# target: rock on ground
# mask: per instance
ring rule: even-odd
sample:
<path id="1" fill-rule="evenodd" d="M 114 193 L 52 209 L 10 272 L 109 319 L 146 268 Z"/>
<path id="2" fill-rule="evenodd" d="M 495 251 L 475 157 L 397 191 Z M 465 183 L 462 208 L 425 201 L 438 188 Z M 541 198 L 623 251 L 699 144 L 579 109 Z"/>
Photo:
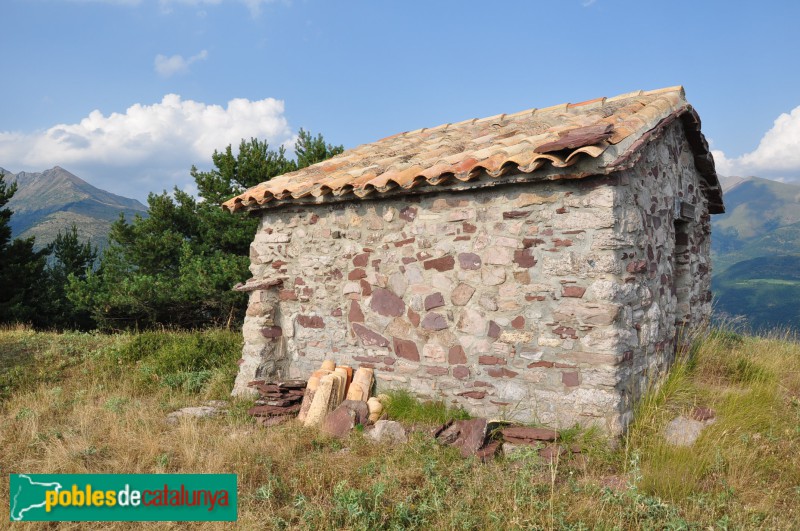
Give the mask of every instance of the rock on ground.
<path id="1" fill-rule="evenodd" d="M 202 418 L 206 418 L 215 416 L 225 411 L 227 404 L 225 401 L 215 400 L 211 400 L 200 406 L 194 406 L 182 408 L 168 414 L 166 418 L 166 421 L 171 424 L 175 424 L 179 422 L 181 418 L 185 417 Z"/>
<path id="2" fill-rule="evenodd" d="M 373 441 L 381 443 L 388 443 L 395 444 L 408 442 L 404 427 L 399 422 L 387 420 L 380 420 L 375 423 L 374 428 L 368 432 L 368 437 L 372 439 Z"/>
<path id="3" fill-rule="evenodd" d="M 355 421 L 356 413 L 352 410 L 346 407 L 340 405 L 337 409 L 327 415 L 324 420 L 322 426 L 322 431 L 337 438 L 345 438 L 355 426 Z"/>
<path id="4" fill-rule="evenodd" d="M 701 421 L 679 416 L 671 421 L 666 427 L 664 435 L 667 443 L 677 446 L 689 446 L 693 445 L 700 435 L 705 427 L 714 421 Z"/>

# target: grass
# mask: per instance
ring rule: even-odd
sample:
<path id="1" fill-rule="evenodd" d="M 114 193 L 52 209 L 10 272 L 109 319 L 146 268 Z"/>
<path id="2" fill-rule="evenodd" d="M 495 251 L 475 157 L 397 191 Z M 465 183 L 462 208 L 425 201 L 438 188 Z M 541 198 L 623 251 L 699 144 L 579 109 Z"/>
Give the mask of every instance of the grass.
<path id="1" fill-rule="evenodd" d="M 0 507 L 7 512 L 8 473 L 172 473 L 233 472 L 239 475 L 239 529 L 431 529 L 640 529 L 738 528 L 795 529 L 800 523 L 800 344 L 786 337 L 743 337 L 726 331 L 709 334 L 675 365 L 668 378 L 640 404 L 635 424 L 616 449 L 611 449 L 593 432 L 570 430 L 569 439 L 587 449 L 580 458 L 564 458 L 550 465 L 533 452 L 483 465 L 431 440 L 427 426 L 465 414 L 434 403 L 421 404 L 405 393 L 393 393 L 388 415 L 415 426 L 408 444 L 391 448 L 371 444 L 358 431 L 342 442 L 293 424 L 263 430 L 246 415 L 249 401 L 232 402 L 227 416 L 169 424 L 163 418 L 173 409 L 228 395 L 241 342 L 235 333 L 212 331 L 195 334 L 165 332 L 135 335 L 48 334 L 19 329 L 0 331 L 0 356 L 13 356 L 28 370 L 0 369 L 6 396 L 0 400 Z M 698 404 L 716 409 L 718 418 L 690 449 L 669 447 L 661 435 L 667 422 Z M 231 524 L 211 523 L 164 523 L 163 529 L 230 529 Z M 153 527 L 134 523 L 96 523 L 95 529 L 136 529 Z M 82 529 L 80 524 L 62 523 L 50 528 Z M 16 525 L 20 529 L 39 529 L 34 523 Z"/>
<path id="2" fill-rule="evenodd" d="M 419 424 L 441 425 L 450 420 L 470 419 L 468 412 L 461 409 L 448 409 L 443 402 L 420 402 L 408 391 L 393 391 L 388 393 L 389 398 L 386 408 L 386 412 L 390 418 L 404 423 Z"/>

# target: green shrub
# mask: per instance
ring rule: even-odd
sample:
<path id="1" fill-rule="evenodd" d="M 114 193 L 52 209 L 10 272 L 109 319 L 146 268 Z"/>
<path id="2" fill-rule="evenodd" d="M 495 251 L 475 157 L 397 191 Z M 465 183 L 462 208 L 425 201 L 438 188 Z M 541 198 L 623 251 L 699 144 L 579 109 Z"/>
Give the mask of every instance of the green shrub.
<path id="1" fill-rule="evenodd" d="M 210 393 L 220 398 L 221 390 L 225 386 L 229 392 L 234 378 L 241 349 L 241 335 L 237 332 L 221 330 L 208 330 L 191 332 L 149 331 L 134 335 L 111 354 L 116 363 L 124 365 L 136 364 L 135 378 L 138 384 L 146 388 L 157 383 L 173 389 L 193 394 L 203 393 L 207 384 L 213 384 L 214 390 Z"/>
<path id="2" fill-rule="evenodd" d="M 394 420 L 409 422 L 416 422 L 432 424 L 441 424 L 453 419 L 469 419 L 469 414 L 462 409 L 447 408 L 445 402 L 422 402 L 408 391 L 393 391 L 387 394 L 391 398 L 386 406 L 386 411 L 389 417 Z"/>

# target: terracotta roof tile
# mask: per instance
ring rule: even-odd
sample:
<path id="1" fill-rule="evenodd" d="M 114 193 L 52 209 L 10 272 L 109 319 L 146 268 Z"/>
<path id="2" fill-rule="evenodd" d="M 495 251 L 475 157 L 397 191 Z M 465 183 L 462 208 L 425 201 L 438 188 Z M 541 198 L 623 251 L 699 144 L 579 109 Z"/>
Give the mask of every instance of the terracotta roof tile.
<path id="1" fill-rule="evenodd" d="M 570 178 L 609 173 L 632 166 L 637 159 L 641 147 L 658 135 L 660 130 L 677 119 L 681 120 L 695 155 L 696 164 L 705 180 L 705 189 L 712 213 L 723 211 L 721 193 L 708 146 L 700 130 L 699 117 L 685 100 L 682 87 L 671 87 L 647 92 L 639 91 L 611 97 L 462 121 L 394 135 L 347 151 L 327 161 L 281 176 L 253 187 L 223 204 L 230 211 L 270 208 L 293 203 L 325 203 L 382 194 L 408 193 L 410 189 L 436 191 L 461 182 L 469 182 L 488 175 L 490 183 L 500 184 L 508 173 L 528 173 L 528 180 Z"/>

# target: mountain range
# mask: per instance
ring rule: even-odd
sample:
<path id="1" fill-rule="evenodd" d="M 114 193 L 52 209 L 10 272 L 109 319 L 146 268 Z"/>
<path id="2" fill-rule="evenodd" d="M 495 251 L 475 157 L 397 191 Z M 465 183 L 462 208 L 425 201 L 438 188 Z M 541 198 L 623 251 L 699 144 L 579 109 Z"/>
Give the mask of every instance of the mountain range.
<path id="1" fill-rule="evenodd" d="M 54 240 L 59 231 L 65 232 L 74 222 L 82 239 L 87 239 L 100 248 L 105 247 L 111 224 L 123 213 L 129 221 L 136 215 L 147 216 L 147 207 L 137 200 L 123 197 L 97 188 L 61 167 L 57 166 L 42 172 L 22 172 L 14 174 L 0 167 L 6 183 L 17 183 L 17 191 L 6 206 L 13 212 L 10 222 L 14 238 L 35 236 L 38 249 Z"/>

